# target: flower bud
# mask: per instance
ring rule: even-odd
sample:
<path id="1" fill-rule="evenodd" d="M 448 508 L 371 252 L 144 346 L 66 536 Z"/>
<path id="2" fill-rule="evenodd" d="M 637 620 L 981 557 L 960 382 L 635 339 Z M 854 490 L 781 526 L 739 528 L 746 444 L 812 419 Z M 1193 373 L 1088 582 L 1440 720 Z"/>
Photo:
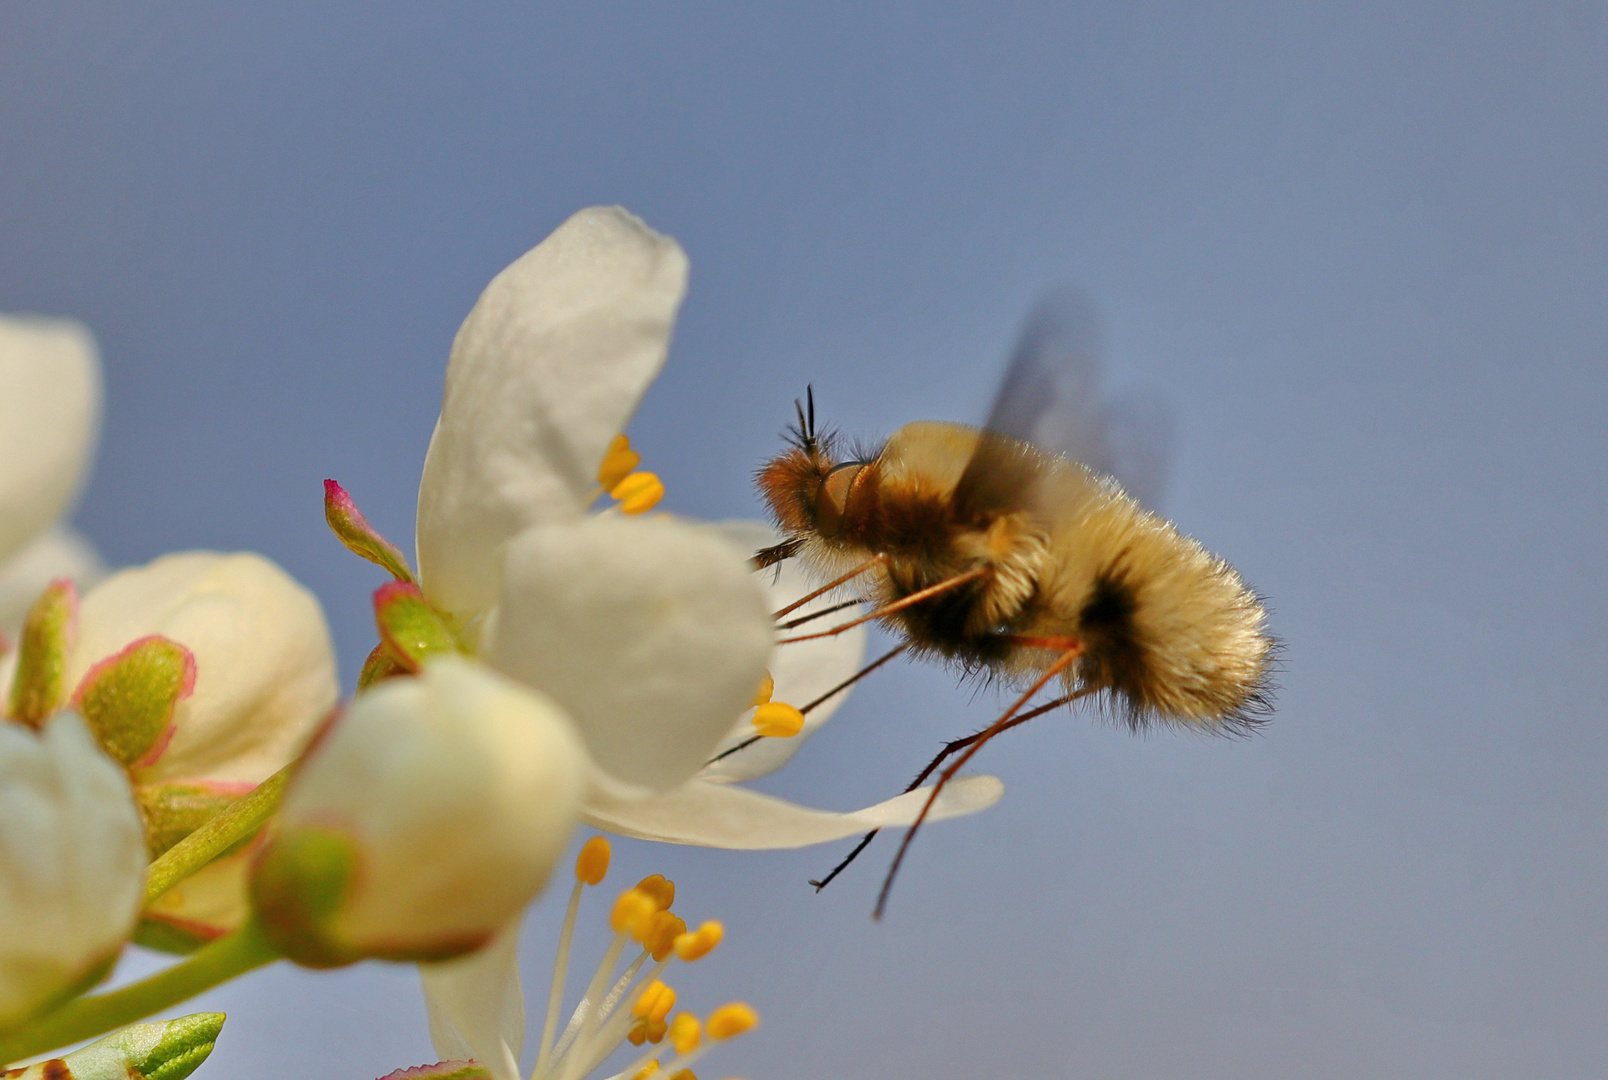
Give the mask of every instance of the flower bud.
<path id="1" fill-rule="evenodd" d="M 223 1013 L 197 1013 L 170 1021 L 132 1025 L 61 1058 L 46 1060 L 4 1075 L 11 1080 L 129 1080 L 134 1077 L 156 1080 L 184 1080 L 209 1056 L 226 1018 Z"/>
<path id="2" fill-rule="evenodd" d="M 259 555 L 191 552 L 170 555 L 112 576 L 86 594 L 79 608 L 77 636 L 68 660 L 67 684 L 106 749 L 125 762 L 147 816 L 149 851 L 153 858 L 294 759 L 337 701 L 333 649 L 318 600 L 276 565 Z M 181 953 L 240 926 L 248 910 L 245 879 L 250 852 L 240 851 L 214 862 L 157 899 L 146 913 L 137 935 L 141 944 Z"/>
<path id="3" fill-rule="evenodd" d="M 277 830 L 257 860 L 252 877 L 252 901 L 269 936 L 288 957 L 310 966 L 333 966 L 366 957 L 415 960 L 450 958 L 482 946 L 538 893 L 564 850 L 577 816 L 587 761 L 567 718 L 547 699 L 468 660 L 444 656 L 431 662 L 418 677 L 384 681 L 362 695 L 314 753 L 286 793 Z"/>
<path id="4" fill-rule="evenodd" d="M 100 750 L 81 718 L 67 711 L 56 716 L 37 734 L 16 723 L 0 723 L 0 1031 L 10 1030 L 98 980 L 115 960 L 131 932 L 143 898 L 145 851 L 139 816 L 124 771 Z"/>

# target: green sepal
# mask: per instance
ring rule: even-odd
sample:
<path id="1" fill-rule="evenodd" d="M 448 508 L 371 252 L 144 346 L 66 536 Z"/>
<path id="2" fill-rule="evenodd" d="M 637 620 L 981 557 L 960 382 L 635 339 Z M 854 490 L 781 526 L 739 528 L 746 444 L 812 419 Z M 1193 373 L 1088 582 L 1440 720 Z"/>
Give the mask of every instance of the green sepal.
<path id="1" fill-rule="evenodd" d="M 251 789 L 232 785 L 227 788 L 195 782 L 179 781 L 137 786 L 135 792 L 145 823 L 149 858 L 155 860 L 217 814 L 243 797 Z M 254 833 L 244 838 L 216 857 L 221 858 L 239 849 L 254 837 Z"/>
<path id="2" fill-rule="evenodd" d="M 49 585 L 31 607 L 22 627 L 16 671 L 9 702 L 9 716 L 37 729 L 62 705 L 66 696 L 65 678 L 67 655 L 75 628 L 78 600 L 75 586 L 70 579 L 58 579 Z"/>
<path id="3" fill-rule="evenodd" d="M 136 926 L 130 940 L 135 944 L 151 950 L 177 956 L 187 956 L 218 938 L 215 934 L 205 934 L 161 919 L 143 918 Z"/>
<path id="4" fill-rule="evenodd" d="M 250 884 L 251 900 L 266 939 L 283 955 L 304 966 L 319 968 L 339 967 L 358 959 L 344 954 L 327 935 L 328 923 L 337 914 L 361 858 L 354 839 L 344 832 L 316 826 L 304 825 L 285 829 L 273 837 L 256 862 Z"/>
<path id="5" fill-rule="evenodd" d="M 414 673 L 395 657 L 388 645 L 382 642 L 374 648 L 366 659 L 357 681 L 357 692 L 361 693 L 377 683 L 393 677 Z"/>
<path id="6" fill-rule="evenodd" d="M 393 659 L 411 673 L 419 671 L 427 660 L 434 656 L 463 652 L 462 647 L 447 618 L 428 603 L 416 585 L 393 581 L 377 589 L 373 598 L 378 629 L 384 644 Z"/>
<path id="7" fill-rule="evenodd" d="M 199 1013 L 164 1022 L 131 1025 L 65 1056 L 1 1074 L 8 1080 L 184 1080 L 210 1055 L 227 1016 L 222 1013 Z"/>
<path id="8" fill-rule="evenodd" d="M 488 1069 L 472 1061 L 450 1061 L 397 1070 L 380 1080 L 491 1080 L 492 1075 Z"/>
<path id="9" fill-rule="evenodd" d="M 358 509 L 351 497 L 336 481 L 325 479 L 325 514 L 327 524 L 346 547 L 357 555 L 380 566 L 392 574 L 397 581 L 411 583 L 415 578 L 402 552 L 374 529 Z"/>
<path id="10" fill-rule="evenodd" d="M 150 763 L 166 747 L 178 702 L 193 693 L 196 675 L 195 657 L 184 645 L 160 635 L 150 635 L 132 643 L 118 653 L 94 664 L 74 691 L 73 702 L 109 755 L 127 766 Z"/>

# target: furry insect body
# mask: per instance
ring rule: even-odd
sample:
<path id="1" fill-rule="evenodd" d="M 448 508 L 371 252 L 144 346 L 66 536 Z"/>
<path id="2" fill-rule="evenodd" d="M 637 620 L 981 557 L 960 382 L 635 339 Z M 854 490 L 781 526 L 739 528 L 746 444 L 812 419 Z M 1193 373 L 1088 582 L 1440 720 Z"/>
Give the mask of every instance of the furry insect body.
<path id="1" fill-rule="evenodd" d="M 758 484 L 787 540 L 781 546 L 833 579 L 864 565 L 874 599 L 884 607 L 950 581 L 954 586 L 886 615 L 919 652 L 949 660 L 966 670 L 1028 682 L 1057 662 L 1058 653 L 1023 640 L 1077 641 L 1082 654 L 1061 676 L 1069 689 L 1103 690 L 1124 720 L 1137 729 L 1155 721 L 1217 732 L 1244 728 L 1263 716 L 1271 645 L 1261 604 L 1230 566 L 1081 464 L 1004 436 L 956 424 L 923 421 L 904 426 L 883 447 L 839 461 L 832 441 L 802 424 L 796 445 L 761 469 Z"/>

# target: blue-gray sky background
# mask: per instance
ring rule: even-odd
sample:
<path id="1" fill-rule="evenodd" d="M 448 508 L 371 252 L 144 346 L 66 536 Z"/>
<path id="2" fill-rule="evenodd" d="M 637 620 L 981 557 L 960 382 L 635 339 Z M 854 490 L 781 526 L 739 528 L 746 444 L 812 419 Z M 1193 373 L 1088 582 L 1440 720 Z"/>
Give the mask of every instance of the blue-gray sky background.
<path id="1" fill-rule="evenodd" d="M 77 520 L 115 564 L 191 547 L 261 549 L 315 589 L 327 605 L 348 685 L 373 639 L 366 600 L 377 573 L 339 548 L 320 519 L 321 479 L 339 477 L 382 531 L 405 542 L 449 340 L 484 282 L 579 206 L 618 201 L 683 242 L 694 274 L 670 362 L 631 429 L 678 511 L 716 518 L 756 513 L 750 480 L 808 380 L 830 421 L 871 436 L 917 418 L 981 419 L 1019 319 L 1049 284 L 1080 283 L 1105 313 L 1111 382 L 1164 388 L 1180 416 L 1168 510 L 1268 595 L 1288 651 L 1276 722 L 1248 742 L 1130 735 L 1070 715 L 1044 719 L 990 747 L 978 764 L 1007 780 L 1006 801 L 981 819 L 932 829 L 916 848 L 884 925 L 866 919 L 887 847 L 819 898 L 805 887 L 842 849 L 754 855 L 623 845 L 620 875 L 661 869 L 680 880 L 689 916 L 724 916 L 730 944 L 681 981 L 692 1004 L 748 997 L 767 1024 L 711 1061 L 709 1074 L 761 1078 L 1061 1075 L 1129 1079 L 1601 1077 L 1608 1068 L 1608 737 L 1604 677 L 1608 435 L 1608 7 L 1533 1 L 1507 4 L 971 5 L 252 5 L 74 6 L 10 2 L 0 9 L 0 308 L 75 315 L 100 336 L 109 387 L 104 445 Z M 204 998 L 233 1014 L 205 1077 L 313 1075 L 363 1080 L 431 1058 L 412 972 L 367 964 L 331 975 L 274 968 Z M 909 667 L 871 681 L 770 787 L 844 809 L 886 796 L 944 740 L 986 722 L 997 701 L 956 690 L 944 672 Z M 531 986 L 544 985 L 557 904 L 550 897 L 530 919 Z"/>

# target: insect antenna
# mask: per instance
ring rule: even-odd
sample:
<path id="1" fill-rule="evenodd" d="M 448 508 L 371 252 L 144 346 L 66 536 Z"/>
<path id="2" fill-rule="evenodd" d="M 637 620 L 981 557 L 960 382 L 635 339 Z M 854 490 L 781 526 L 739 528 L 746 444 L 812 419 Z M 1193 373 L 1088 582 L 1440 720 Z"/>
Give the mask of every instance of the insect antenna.
<path id="1" fill-rule="evenodd" d="M 984 729 L 972 735 L 950 741 L 939 752 L 903 791 L 907 793 L 915 790 L 951 755 L 980 740 L 988 729 Z M 1077 700 L 1094 692 L 1092 686 L 1058 698 L 1011 719 L 994 733 L 996 735 Z M 865 834 L 852 850 L 821 879 L 811 879 L 808 883 L 820 892 L 858 857 L 881 830 L 875 829 Z"/>
<path id="2" fill-rule="evenodd" d="M 812 385 L 807 385 L 807 410 L 805 404 L 795 398 L 795 408 L 797 416 L 797 426 L 792 430 L 800 449 L 812 457 L 817 453 L 818 443 Z"/>

